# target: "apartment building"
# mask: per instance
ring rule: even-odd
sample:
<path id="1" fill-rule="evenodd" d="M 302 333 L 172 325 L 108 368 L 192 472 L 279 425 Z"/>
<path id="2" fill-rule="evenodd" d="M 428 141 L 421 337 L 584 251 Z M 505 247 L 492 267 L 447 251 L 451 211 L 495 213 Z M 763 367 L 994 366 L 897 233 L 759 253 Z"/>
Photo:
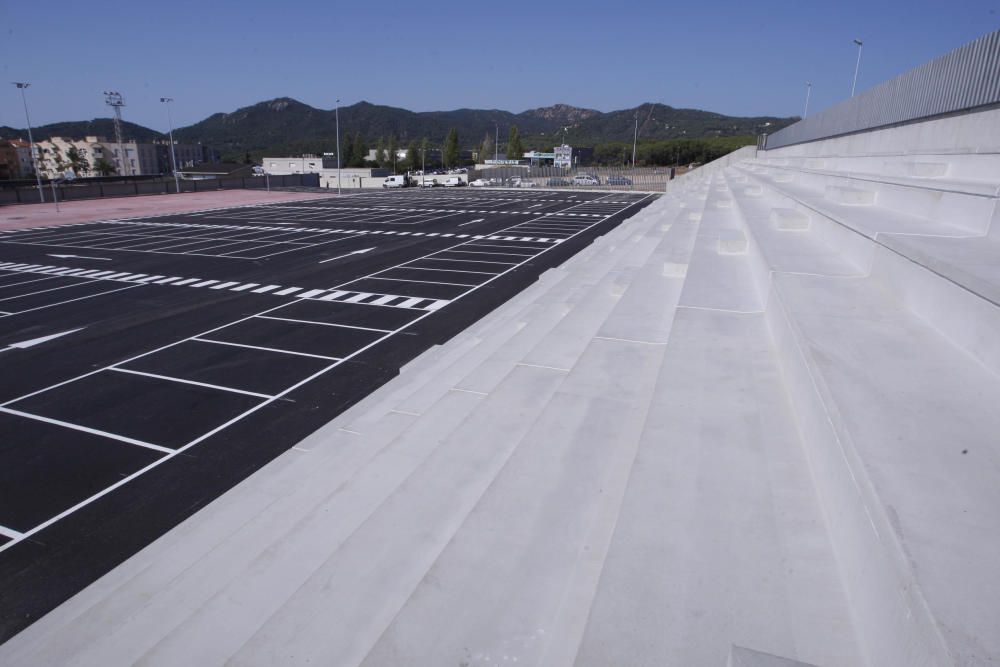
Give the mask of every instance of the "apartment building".
<path id="1" fill-rule="evenodd" d="M 48 178 L 59 177 L 72 166 L 77 177 L 87 177 L 107 175 L 133 176 L 167 174 L 172 172 L 170 145 L 166 140 L 149 143 L 125 141 L 120 145 L 111 138 L 88 136 L 81 140 L 54 137 L 38 142 L 40 169 L 42 176 Z M 209 161 L 214 152 L 199 144 L 174 144 L 178 169 Z M 71 151 L 75 149 L 77 160 L 74 168 Z"/>

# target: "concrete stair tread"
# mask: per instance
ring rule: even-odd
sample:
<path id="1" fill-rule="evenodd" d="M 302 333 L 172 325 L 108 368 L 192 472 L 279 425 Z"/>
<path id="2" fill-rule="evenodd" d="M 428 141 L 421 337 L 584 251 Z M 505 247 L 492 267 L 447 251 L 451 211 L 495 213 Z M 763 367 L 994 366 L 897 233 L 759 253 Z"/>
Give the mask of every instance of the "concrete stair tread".
<path id="1" fill-rule="evenodd" d="M 956 655 L 1000 655 L 1000 641 L 989 618 L 978 612 L 1000 597 L 1000 582 L 991 574 L 999 557 L 995 537 L 1000 531 L 1000 488 L 995 482 L 1000 465 L 1000 450 L 995 435 L 1000 429 L 1000 384 L 997 377 L 904 307 L 870 279 L 841 279 L 777 274 L 774 283 L 839 439 L 860 462 L 854 473 L 869 481 L 898 544 L 930 611 Z"/>
<path id="2" fill-rule="evenodd" d="M 972 231 L 940 221 L 935 221 L 894 211 L 878 205 L 858 207 L 832 202 L 824 198 L 823 194 L 794 183 L 779 183 L 758 174 L 751 174 L 752 178 L 757 180 L 770 189 L 798 202 L 807 208 L 825 215 L 855 231 L 872 239 L 882 233 L 929 234 L 936 235 L 962 237 L 973 235 Z"/>
<path id="3" fill-rule="evenodd" d="M 1000 187 L 1000 183 L 988 181 L 981 181 L 940 177 L 922 177 L 898 175 L 890 175 L 878 172 L 850 170 L 846 171 L 827 169 L 816 169 L 798 166 L 789 166 L 767 165 L 773 169 L 795 171 L 870 183 L 883 183 L 923 189 L 931 189 L 980 196 L 996 196 Z"/>
<path id="4" fill-rule="evenodd" d="M 811 223 L 808 229 L 789 232 L 777 229 L 772 221 L 772 211 L 776 208 L 783 208 L 780 202 L 770 197 L 735 194 L 736 204 L 740 207 L 746 228 L 763 254 L 769 270 L 782 272 L 811 273 L 836 276 L 858 275 L 860 269 L 834 248 L 824 238 L 824 230 L 816 229 L 816 223 Z"/>
<path id="5" fill-rule="evenodd" d="M 283 600 L 231 659 L 240 664 L 358 664 L 417 586 L 550 399 L 565 374 L 542 369 L 519 368 L 456 429 L 435 446 L 434 450 L 352 535 L 326 559 L 290 597 Z"/>
<path id="6" fill-rule="evenodd" d="M 1000 241 L 989 237 L 959 238 L 934 237 L 906 235 L 880 234 L 878 239 L 885 245 L 937 273 L 961 285 L 995 304 L 1000 305 Z"/>
<path id="7" fill-rule="evenodd" d="M 588 347 L 465 522 L 363 663 L 367 665 L 397 665 L 401 656 L 418 656 L 430 665 L 517 658 L 526 664 L 570 664 L 600 572 L 601 554 L 611 534 L 653 382 L 664 347 L 596 339 Z M 428 631 L 427 618 L 443 619 L 448 632 Z"/>
<path id="8" fill-rule="evenodd" d="M 658 656 L 657 664 L 724 665 L 732 643 L 745 644 L 826 665 L 855 665 L 860 663 L 849 611 L 778 368 L 763 316 L 679 309 L 642 433 L 639 447 L 576 665 L 647 664 L 646 656 Z"/>

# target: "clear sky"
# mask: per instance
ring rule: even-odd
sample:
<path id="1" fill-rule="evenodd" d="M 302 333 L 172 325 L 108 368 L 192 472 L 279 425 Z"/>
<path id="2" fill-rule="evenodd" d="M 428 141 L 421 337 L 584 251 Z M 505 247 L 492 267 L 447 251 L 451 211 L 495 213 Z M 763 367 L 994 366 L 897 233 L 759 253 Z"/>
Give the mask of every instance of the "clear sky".
<path id="1" fill-rule="evenodd" d="M 612 0 L 456 2 L 410 0 L 293 2 L 242 0 L 169 0 L 165 2 L 86 0 L 0 0 L 0 125 L 24 126 L 20 99 L 10 81 L 31 81 L 28 93 L 33 124 L 108 116 L 101 91 L 111 89 L 124 94 L 126 119 L 164 131 L 168 123 L 158 97 L 173 96 L 175 127 L 197 122 L 210 114 L 286 95 L 322 109 L 363 100 L 421 111 L 461 108 L 500 108 L 516 112 L 560 102 L 607 111 L 652 101 L 737 115 L 801 115 L 807 81 L 813 82 L 811 113 L 848 97 L 856 58 L 855 37 L 865 40 L 859 85 L 860 91 L 1000 27 L 1000 0 L 909 0 L 893 2 L 843 0 L 626 2 Z"/>

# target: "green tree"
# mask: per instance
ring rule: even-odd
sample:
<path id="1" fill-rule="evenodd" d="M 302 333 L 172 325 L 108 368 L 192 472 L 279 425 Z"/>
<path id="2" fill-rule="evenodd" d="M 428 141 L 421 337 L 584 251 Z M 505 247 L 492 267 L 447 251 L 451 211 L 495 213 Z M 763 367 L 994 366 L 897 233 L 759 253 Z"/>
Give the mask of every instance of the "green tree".
<path id="1" fill-rule="evenodd" d="M 344 139 L 344 144 L 341 162 L 341 165 L 345 167 L 351 167 L 354 159 L 354 142 L 350 136 L 351 135 L 346 135 Z"/>
<path id="2" fill-rule="evenodd" d="M 420 144 L 415 139 L 409 143 L 407 150 L 407 160 L 408 166 L 411 171 L 415 171 L 421 168 Z"/>
<path id="3" fill-rule="evenodd" d="M 358 168 L 365 167 L 368 153 L 367 145 L 363 137 L 359 131 L 354 138 L 352 154 L 353 152 L 353 161 L 347 165 L 349 166 Z"/>
<path id="4" fill-rule="evenodd" d="M 94 165 L 94 170 L 101 176 L 109 176 L 117 172 L 116 166 L 101 156 Z"/>
<path id="5" fill-rule="evenodd" d="M 69 163 L 69 167 L 79 176 L 86 174 L 91 168 L 89 162 L 84 154 L 76 146 L 72 146 L 66 150 L 66 157 Z"/>
<path id="6" fill-rule="evenodd" d="M 398 150 L 395 135 L 391 134 L 388 141 L 388 158 L 386 167 L 392 166 L 394 173 L 396 168 L 397 150 Z"/>
<path id="7" fill-rule="evenodd" d="M 456 128 L 450 128 L 444 144 L 443 153 L 443 161 L 445 167 L 458 165 L 459 155 L 460 155 L 458 134 Z"/>
<path id="8" fill-rule="evenodd" d="M 488 159 L 494 159 L 495 155 L 495 150 L 493 138 L 488 132 L 481 143 L 479 148 L 478 161 L 481 163 Z"/>
<path id="9" fill-rule="evenodd" d="M 376 145 L 375 161 L 378 167 L 387 167 L 387 155 L 385 149 L 385 142 L 383 136 L 379 136 Z"/>
<path id="10" fill-rule="evenodd" d="M 517 160 L 522 159 L 524 151 L 517 126 L 515 125 L 510 128 L 506 152 L 508 160 Z"/>

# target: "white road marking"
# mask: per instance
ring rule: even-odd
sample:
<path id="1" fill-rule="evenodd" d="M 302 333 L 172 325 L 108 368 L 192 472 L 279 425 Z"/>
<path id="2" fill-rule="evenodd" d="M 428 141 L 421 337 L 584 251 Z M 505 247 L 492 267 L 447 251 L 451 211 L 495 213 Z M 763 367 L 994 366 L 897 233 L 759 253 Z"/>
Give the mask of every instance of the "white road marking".
<path id="1" fill-rule="evenodd" d="M 204 387 L 223 391 L 227 392 L 243 394 L 266 399 L 271 397 L 270 395 L 224 386 L 200 382 L 172 376 L 169 376 L 128 369 L 116 366 L 111 366 L 108 370 L 153 378 L 180 383 Z"/>
<path id="2" fill-rule="evenodd" d="M 50 418 L 0 406 L 0 412 L 6 413 L 83 432 L 123 442 L 166 453 L 174 453 L 172 449 L 112 433 L 56 419 Z"/>
<path id="3" fill-rule="evenodd" d="M 47 256 L 63 259 L 74 258 L 92 260 L 111 261 L 111 258 L 97 257 L 81 256 L 70 254 L 47 254 Z"/>
<path id="4" fill-rule="evenodd" d="M 462 223 L 458 225 L 459 227 L 468 225 L 484 221 L 484 217 L 479 219 L 471 220 L 471 221 L 464 223 Z"/>
<path id="5" fill-rule="evenodd" d="M 11 349 L 25 349 L 70 334 L 74 333 L 81 330 L 86 327 L 81 327 L 75 329 L 62 332 L 15 343 L 11 343 L 5 348 L 0 349 L 0 352 Z"/>
<path id="6" fill-rule="evenodd" d="M 288 350 L 284 349 L 238 343 L 227 341 L 223 341 L 196 336 L 189 339 L 195 341 L 207 343 L 223 345 L 274 352 L 322 359 L 339 362 L 340 358 Z"/>
<path id="7" fill-rule="evenodd" d="M 351 252 L 321 261 L 318 263 L 325 263 L 353 255 L 361 254 L 369 252 L 376 248 L 365 248 L 367 249 L 362 249 Z"/>

